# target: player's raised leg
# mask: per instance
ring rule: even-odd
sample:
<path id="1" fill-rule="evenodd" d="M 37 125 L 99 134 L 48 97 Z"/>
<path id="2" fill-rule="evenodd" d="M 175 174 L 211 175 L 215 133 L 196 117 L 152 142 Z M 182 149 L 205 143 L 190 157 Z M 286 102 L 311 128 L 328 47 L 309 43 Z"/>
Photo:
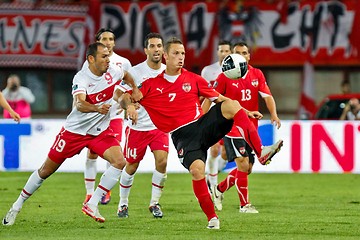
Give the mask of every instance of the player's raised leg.
<path id="1" fill-rule="evenodd" d="M 269 146 L 262 146 L 261 140 L 255 127 L 250 121 L 246 112 L 241 106 L 238 101 L 228 99 L 223 102 L 221 106 L 221 110 L 224 117 L 228 119 L 233 119 L 235 125 L 239 130 L 241 134 L 249 145 L 254 151 L 257 156 L 260 163 L 264 165 L 269 164 L 273 156 L 278 152 L 279 152 L 283 144 L 283 140 L 280 140 L 274 144 Z"/>

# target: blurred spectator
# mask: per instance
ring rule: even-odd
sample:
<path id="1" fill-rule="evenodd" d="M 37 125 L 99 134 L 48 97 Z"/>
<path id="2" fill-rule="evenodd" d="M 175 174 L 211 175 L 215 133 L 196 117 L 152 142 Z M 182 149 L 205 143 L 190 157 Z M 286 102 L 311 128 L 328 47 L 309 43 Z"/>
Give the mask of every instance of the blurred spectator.
<path id="1" fill-rule="evenodd" d="M 19 114 L 21 118 L 31 118 L 31 108 L 30 104 L 34 102 L 35 101 L 35 97 L 29 88 L 22 86 L 20 80 L 19 76 L 15 74 L 10 74 L 7 80 L 7 84 L 6 88 L 2 91 L 4 97 L 8 102 L 12 109 Z M 11 118 L 11 117 L 8 111 L 4 109 L 3 116 L 5 118 Z"/>
<path id="2" fill-rule="evenodd" d="M 341 90 L 342 94 L 347 94 L 351 93 L 351 89 L 350 82 L 348 81 L 343 81 L 341 84 Z"/>
<path id="3" fill-rule="evenodd" d="M 359 99 L 355 98 L 351 98 L 347 104 L 346 105 L 341 116 L 340 116 L 339 120 L 360 120 L 360 104 Z"/>

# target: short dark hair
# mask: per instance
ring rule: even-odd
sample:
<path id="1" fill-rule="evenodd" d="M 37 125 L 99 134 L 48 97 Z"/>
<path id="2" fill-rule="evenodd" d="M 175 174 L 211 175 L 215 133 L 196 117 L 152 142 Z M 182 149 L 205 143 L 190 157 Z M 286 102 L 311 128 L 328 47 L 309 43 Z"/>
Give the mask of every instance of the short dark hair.
<path id="1" fill-rule="evenodd" d="M 230 49 L 231 47 L 231 42 L 226 40 L 221 40 L 218 42 L 218 46 L 225 45 L 229 45 Z"/>
<path id="2" fill-rule="evenodd" d="M 168 52 L 171 44 L 183 44 L 183 43 L 179 38 L 175 37 L 170 37 L 166 42 L 164 46 L 165 53 L 166 52 Z"/>
<path id="3" fill-rule="evenodd" d="M 246 42 L 240 41 L 241 42 L 236 42 L 233 46 L 233 48 L 237 46 L 243 47 L 244 46 L 248 48 L 249 48 Z"/>
<path id="4" fill-rule="evenodd" d="M 98 47 L 101 46 L 105 48 L 106 46 L 103 44 L 99 42 L 94 42 L 96 43 L 93 43 L 89 45 L 88 46 L 86 53 L 86 58 L 87 60 L 89 56 L 97 57 L 96 56 L 98 51 Z"/>
<path id="5" fill-rule="evenodd" d="M 115 38 L 115 34 L 112 29 L 108 28 L 102 28 L 96 33 L 95 38 L 96 39 L 94 40 L 99 41 L 101 37 L 101 34 L 105 32 L 109 32 L 113 34 L 114 36 L 114 40 Z"/>
<path id="6" fill-rule="evenodd" d="M 144 48 L 147 48 L 149 41 L 149 39 L 154 38 L 162 39 L 161 40 L 163 44 L 163 41 L 164 43 L 163 38 L 159 33 L 150 32 L 152 33 L 147 34 L 144 41 Z"/>

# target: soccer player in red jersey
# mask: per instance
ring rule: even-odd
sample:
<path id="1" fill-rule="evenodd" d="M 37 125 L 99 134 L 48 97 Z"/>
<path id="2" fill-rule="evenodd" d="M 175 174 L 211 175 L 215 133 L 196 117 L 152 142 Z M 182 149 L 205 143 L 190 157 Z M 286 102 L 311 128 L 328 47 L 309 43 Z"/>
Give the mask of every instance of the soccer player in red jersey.
<path id="1" fill-rule="evenodd" d="M 233 45 L 233 52 L 242 55 L 246 60 L 248 64 L 248 70 L 245 76 L 238 80 L 234 80 L 227 78 L 224 74 L 220 74 L 216 80 L 214 87 L 219 93 L 234 100 L 239 101 L 242 106 L 248 110 L 253 111 L 258 111 L 259 99 L 259 95 L 263 98 L 270 113 L 270 117 L 271 123 L 275 123 L 277 128 L 280 128 L 281 124 L 280 120 L 277 114 L 275 102 L 262 71 L 249 65 L 250 57 L 250 53 L 246 42 L 240 42 Z M 225 179 L 212 189 L 211 188 L 215 206 L 218 210 L 222 210 L 222 203 L 223 193 L 236 184 L 236 187 L 240 201 L 240 207 L 239 212 L 244 213 L 258 213 L 258 210 L 249 202 L 248 187 L 248 174 L 252 173 L 252 169 L 254 162 L 254 155 L 252 149 L 242 136 L 237 128 L 234 125 L 232 129 L 224 138 L 224 145 L 228 160 L 236 162 L 237 168 L 231 171 Z M 256 128 L 258 127 L 258 118 L 250 118 Z M 211 105 L 207 99 L 205 105 Z"/>
<path id="2" fill-rule="evenodd" d="M 201 208 L 207 217 L 209 229 L 220 229 L 220 223 L 211 198 L 205 178 L 205 164 L 208 148 L 217 142 L 231 130 L 234 123 L 244 134 L 245 139 L 251 144 L 262 164 L 267 164 L 280 149 L 282 145 L 282 140 L 271 146 L 262 146 L 260 138 L 254 126 L 247 116 L 255 117 L 261 115 L 259 112 L 250 112 L 241 107 L 238 101 L 232 100 L 221 95 L 210 86 L 207 81 L 198 75 L 184 69 L 185 51 L 184 45 L 180 39 L 173 37 L 168 40 L 164 46 L 164 57 L 166 65 L 165 71 L 156 77 L 143 82 L 139 89 L 143 95 L 140 103 L 147 111 L 155 126 L 162 131 L 171 133 L 171 137 L 178 154 L 180 162 L 192 175 L 193 190 Z M 115 92 L 114 99 L 120 102 L 123 108 L 127 110 L 127 115 L 136 124 L 137 112 L 129 94 L 124 94 L 120 99 Z M 204 114 L 200 105 L 199 95 L 218 103 Z"/>
<path id="3" fill-rule="evenodd" d="M 74 103 L 72 111 L 67 117 L 64 125 L 57 136 L 49 152 L 48 156 L 41 167 L 32 173 L 17 199 L 12 206 L 2 221 L 2 225 L 13 225 L 17 216 L 26 200 L 31 197 L 36 190 L 42 185 L 43 181 L 53 174 L 61 165 L 66 159 L 78 154 L 86 147 L 103 158 L 111 163 L 111 166 L 106 170 L 102 176 L 99 184 L 94 193 L 87 203 L 83 205 L 82 212 L 99 222 L 104 222 L 105 218 L 101 216 L 98 210 L 98 204 L 102 196 L 106 194 L 118 181 L 122 171 L 121 170 L 125 165 L 125 160 L 115 133 L 109 125 L 110 119 L 109 111 L 112 103 L 114 90 L 117 89 L 118 94 L 127 90 L 120 84 L 121 80 L 134 83 L 131 75 L 117 67 L 109 64 L 109 50 L 101 43 L 97 42 L 89 45 L 86 54 L 89 67 L 81 70 L 74 76 L 72 90 L 72 94 L 74 98 Z M 139 91 L 135 85 L 134 90 L 135 94 L 139 96 Z"/>

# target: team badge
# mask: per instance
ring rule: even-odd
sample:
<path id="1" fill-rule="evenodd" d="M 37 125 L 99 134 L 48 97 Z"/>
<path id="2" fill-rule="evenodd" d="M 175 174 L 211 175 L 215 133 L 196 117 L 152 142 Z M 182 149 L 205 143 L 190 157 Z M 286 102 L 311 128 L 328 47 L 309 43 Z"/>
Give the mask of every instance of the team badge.
<path id="1" fill-rule="evenodd" d="M 255 87 L 259 86 L 258 85 L 258 79 L 253 79 L 251 82 L 251 84 Z"/>
<path id="2" fill-rule="evenodd" d="M 183 157 L 184 151 L 182 147 L 178 152 L 178 156 L 181 157 Z"/>
<path id="3" fill-rule="evenodd" d="M 178 157 L 181 164 L 183 164 L 184 158 L 184 151 L 182 147 L 178 152 Z"/>
<path id="4" fill-rule="evenodd" d="M 245 151 L 245 147 L 240 147 L 239 150 L 240 154 L 243 155 L 244 155 L 246 150 Z"/>
<path id="5" fill-rule="evenodd" d="M 75 86 L 74 84 L 72 88 L 74 92 L 77 88 L 78 90 L 78 85 L 76 83 Z"/>
<path id="6" fill-rule="evenodd" d="M 182 89 L 186 92 L 190 92 L 191 88 L 191 84 L 189 83 L 184 83 L 182 87 Z"/>

